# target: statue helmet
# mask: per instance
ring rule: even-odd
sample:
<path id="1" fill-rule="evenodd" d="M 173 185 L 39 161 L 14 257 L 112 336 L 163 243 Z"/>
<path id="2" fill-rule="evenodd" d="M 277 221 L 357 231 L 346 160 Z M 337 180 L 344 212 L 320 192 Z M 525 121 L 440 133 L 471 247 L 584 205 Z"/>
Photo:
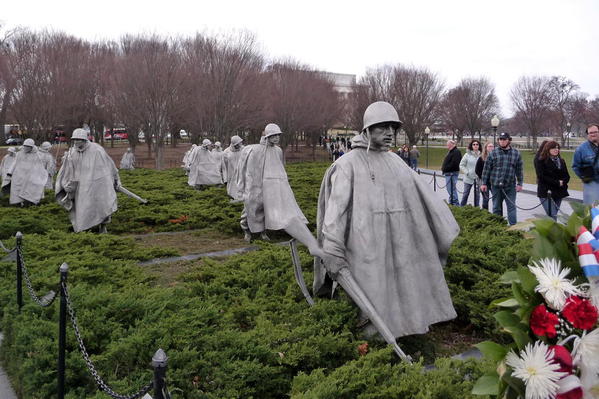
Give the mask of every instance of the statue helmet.
<path id="1" fill-rule="evenodd" d="M 236 135 L 234 135 L 233 137 L 232 135 L 230 142 L 231 140 L 231 145 L 236 145 L 242 142 L 243 140 L 240 136 Z"/>
<path id="2" fill-rule="evenodd" d="M 44 141 L 41 145 L 40 147 L 44 150 L 49 150 L 51 147 L 51 143 L 47 141 Z"/>
<path id="3" fill-rule="evenodd" d="M 217 147 L 221 147 L 221 142 L 219 141 L 217 141 L 213 144 Z"/>
<path id="4" fill-rule="evenodd" d="M 15 147 L 9 147 L 8 150 L 9 153 L 13 153 L 13 154 L 17 152 L 17 148 Z"/>
<path id="5" fill-rule="evenodd" d="M 209 139 L 205 139 L 202 141 L 202 145 L 205 146 L 207 146 L 212 144 L 210 140 Z"/>
<path id="6" fill-rule="evenodd" d="M 23 142 L 23 146 L 35 147 L 35 143 L 33 139 L 29 138 Z"/>
<path id="7" fill-rule="evenodd" d="M 364 113 L 363 122 L 363 127 L 362 131 L 364 131 L 368 128 L 379 123 L 386 122 L 397 122 L 400 126 L 404 123 L 400 121 L 398 114 L 395 108 L 390 103 L 383 101 L 378 101 L 369 105 L 366 109 Z"/>
<path id="8" fill-rule="evenodd" d="M 88 141 L 88 136 L 87 131 L 81 128 L 78 128 L 74 130 L 71 137 L 71 140 L 76 139 L 84 140 Z"/>
<path id="9" fill-rule="evenodd" d="M 280 128 L 277 124 L 271 123 L 269 123 L 265 128 L 263 134 L 264 137 L 267 138 L 274 135 L 278 135 L 282 134 L 282 132 Z"/>

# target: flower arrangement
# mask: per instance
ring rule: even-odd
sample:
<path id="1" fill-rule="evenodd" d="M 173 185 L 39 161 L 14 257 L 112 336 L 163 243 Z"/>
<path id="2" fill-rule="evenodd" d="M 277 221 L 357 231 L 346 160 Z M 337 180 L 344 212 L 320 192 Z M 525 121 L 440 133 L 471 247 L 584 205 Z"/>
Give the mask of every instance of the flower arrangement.
<path id="1" fill-rule="evenodd" d="M 503 331 L 510 335 L 513 342 L 503 345 L 488 341 L 476 345 L 485 356 L 497 362 L 497 369 L 479 379 L 473 389 L 473 394 L 494 395 L 499 398 L 516 399 L 599 399 L 599 331 L 598 327 L 599 311 L 599 208 L 578 208 L 565 226 L 548 220 L 541 220 L 536 222 L 533 258 L 528 267 L 521 267 L 502 276 L 502 283 L 511 284 L 513 297 L 496 300 L 491 306 L 501 308 L 494 316 Z M 591 221 L 591 231 L 584 225 Z M 562 266 L 563 261 L 572 267 Z"/>

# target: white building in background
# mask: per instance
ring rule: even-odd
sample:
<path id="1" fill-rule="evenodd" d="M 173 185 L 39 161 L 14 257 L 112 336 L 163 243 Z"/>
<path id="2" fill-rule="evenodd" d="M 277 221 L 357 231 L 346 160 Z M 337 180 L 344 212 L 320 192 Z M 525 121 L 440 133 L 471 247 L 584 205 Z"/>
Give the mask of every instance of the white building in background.
<path id="1" fill-rule="evenodd" d="M 342 94 L 346 99 L 353 90 L 353 87 L 356 83 L 356 75 L 352 74 L 333 73 L 333 72 L 320 71 L 319 73 L 324 77 L 332 81 L 334 85 L 335 90 Z"/>

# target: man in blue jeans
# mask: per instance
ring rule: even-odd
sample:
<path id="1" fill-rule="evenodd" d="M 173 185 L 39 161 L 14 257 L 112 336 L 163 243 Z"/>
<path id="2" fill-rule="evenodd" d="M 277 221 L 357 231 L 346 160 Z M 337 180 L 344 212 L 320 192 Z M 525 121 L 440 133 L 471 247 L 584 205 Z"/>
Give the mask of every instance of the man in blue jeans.
<path id="1" fill-rule="evenodd" d="M 442 172 L 445 177 L 446 186 L 449 196 L 449 204 L 459 206 L 458 198 L 457 185 L 460 168 L 459 166 L 462 156 L 454 140 L 448 140 L 447 143 L 448 152 L 443 162 L 442 168 Z"/>
<path id="2" fill-rule="evenodd" d="M 515 149 L 511 148 L 511 138 L 509 134 L 504 132 L 500 134 L 498 141 L 499 146 L 490 153 L 485 163 L 482 175 L 482 179 L 481 191 L 486 192 L 490 186 L 491 192 L 493 196 L 493 213 L 503 217 L 503 203 L 505 200 L 507 207 L 508 224 L 513 225 L 517 223 L 516 199 L 516 192 L 522 191 L 523 179 L 523 163 L 520 153 Z"/>

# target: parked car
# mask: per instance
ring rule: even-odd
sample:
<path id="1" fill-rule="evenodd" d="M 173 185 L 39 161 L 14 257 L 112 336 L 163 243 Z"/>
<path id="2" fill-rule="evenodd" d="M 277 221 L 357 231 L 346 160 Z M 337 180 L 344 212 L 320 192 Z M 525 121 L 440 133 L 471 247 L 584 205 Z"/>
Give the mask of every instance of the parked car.
<path id="1" fill-rule="evenodd" d="M 115 128 L 113 131 L 113 135 L 111 135 L 110 130 L 106 130 L 104 136 L 104 140 L 110 140 L 114 137 L 115 140 L 127 140 L 128 138 L 128 134 L 126 129 L 119 128 Z"/>
<path id="2" fill-rule="evenodd" d="M 22 145 L 24 141 L 23 138 L 19 137 L 11 137 L 6 140 L 6 145 Z"/>

